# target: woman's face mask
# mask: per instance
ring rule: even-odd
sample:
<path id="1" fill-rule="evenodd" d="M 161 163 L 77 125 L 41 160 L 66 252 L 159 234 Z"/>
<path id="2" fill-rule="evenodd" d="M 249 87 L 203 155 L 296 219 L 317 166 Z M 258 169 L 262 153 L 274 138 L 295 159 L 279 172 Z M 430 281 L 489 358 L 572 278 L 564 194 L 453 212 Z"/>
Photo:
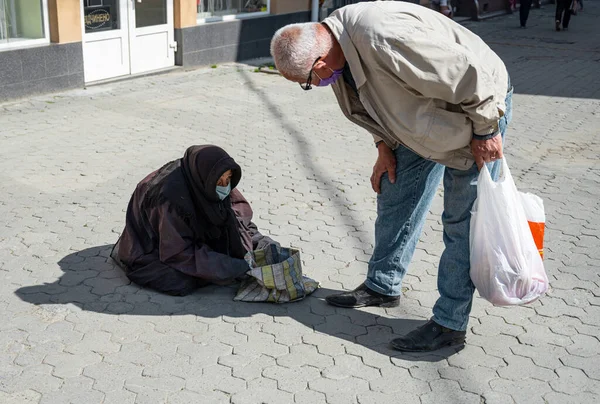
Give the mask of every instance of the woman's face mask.
<path id="1" fill-rule="evenodd" d="M 224 200 L 230 193 L 231 189 L 231 183 L 230 183 L 226 186 L 221 186 L 217 185 L 216 188 L 216 192 L 220 200 Z"/>
<path id="2" fill-rule="evenodd" d="M 216 192 L 220 200 L 225 199 L 229 194 L 231 190 L 231 185 L 232 171 L 228 169 L 219 179 L 216 186 Z"/>

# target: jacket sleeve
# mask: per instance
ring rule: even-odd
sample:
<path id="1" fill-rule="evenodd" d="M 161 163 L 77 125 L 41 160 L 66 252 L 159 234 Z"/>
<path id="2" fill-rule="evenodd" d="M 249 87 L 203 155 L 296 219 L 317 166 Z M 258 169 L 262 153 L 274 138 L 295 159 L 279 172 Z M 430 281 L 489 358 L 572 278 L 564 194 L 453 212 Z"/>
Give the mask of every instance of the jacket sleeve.
<path id="1" fill-rule="evenodd" d="M 248 227 L 250 231 L 252 237 L 253 249 L 256 250 L 264 249 L 270 245 L 275 245 L 280 246 L 280 244 L 272 239 L 268 236 L 261 234 L 257 227 L 255 223 L 251 222 Z"/>
<path id="2" fill-rule="evenodd" d="M 206 245 L 195 245 L 193 233 L 189 227 L 176 215 L 169 213 L 165 205 L 158 211 L 159 255 L 159 260 L 163 263 L 186 274 L 214 283 L 225 283 L 244 275 L 249 269 L 249 265 L 242 259 L 233 258 L 227 255 L 216 252 Z"/>
<path id="3" fill-rule="evenodd" d="M 474 135 L 487 135 L 497 133 L 500 114 L 494 94 L 495 80 L 493 76 L 474 53 L 466 48 L 430 29 L 420 28 L 409 31 L 410 33 L 380 42 L 373 47 L 374 56 L 386 73 L 392 72 L 409 87 L 428 98 L 440 99 L 449 103 L 459 105 L 472 122 Z"/>

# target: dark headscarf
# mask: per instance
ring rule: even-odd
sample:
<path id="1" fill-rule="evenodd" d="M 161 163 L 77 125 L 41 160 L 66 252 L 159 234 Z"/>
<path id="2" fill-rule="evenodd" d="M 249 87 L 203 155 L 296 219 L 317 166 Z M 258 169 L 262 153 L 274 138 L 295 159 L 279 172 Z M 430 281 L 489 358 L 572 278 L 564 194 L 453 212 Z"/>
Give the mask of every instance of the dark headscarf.
<path id="1" fill-rule="evenodd" d="M 232 206 L 228 198 L 221 202 L 216 192 L 217 183 L 221 176 L 228 170 L 232 170 L 231 185 L 231 189 L 234 189 L 238 184 L 241 178 L 241 168 L 224 150 L 219 147 L 210 145 L 192 146 L 187 149 L 181 161 L 182 172 L 196 206 L 200 211 L 205 212 L 209 221 L 216 226 L 223 226 L 231 214 L 229 209 L 223 209 Z"/>
<path id="2" fill-rule="evenodd" d="M 226 238 L 229 254 L 234 257 L 241 258 L 245 255 L 246 251 L 240 238 L 237 220 L 231 206 L 230 196 L 221 201 L 216 192 L 217 183 L 221 176 L 228 170 L 232 170 L 231 189 L 235 189 L 241 178 L 241 168 L 228 153 L 219 147 L 210 145 L 188 147 L 181 161 L 181 170 L 197 212 L 211 224 L 204 223 L 202 227 L 207 230 L 212 238 Z"/>
<path id="3" fill-rule="evenodd" d="M 237 220 L 231 205 L 231 200 L 229 196 L 221 201 L 216 192 L 217 181 L 228 170 L 232 170 L 231 187 L 233 191 L 241 179 L 241 168 L 224 150 L 219 147 L 211 145 L 189 147 L 182 158 L 168 163 L 154 174 L 148 185 L 149 188 L 142 209 L 147 210 L 165 203 L 169 205 L 169 211 L 181 217 L 194 232 L 196 245 L 207 244 L 218 247 L 218 251 L 236 258 L 243 258 L 247 251 L 241 238 L 247 236 L 240 233 Z"/>

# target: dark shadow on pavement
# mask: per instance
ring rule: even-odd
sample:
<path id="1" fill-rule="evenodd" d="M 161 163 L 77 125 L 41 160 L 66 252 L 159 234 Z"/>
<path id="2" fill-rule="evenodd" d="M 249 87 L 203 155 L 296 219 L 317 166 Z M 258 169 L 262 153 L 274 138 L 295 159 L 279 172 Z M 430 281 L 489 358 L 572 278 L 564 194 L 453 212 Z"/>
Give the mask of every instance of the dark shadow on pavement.
<path id="1" fill-rule="evenodd" d="M 315 331 L 355 343 L 379 353 L 404 360 L 435 362 L 440 361 L 457 352 L 460 348 L 448 348 L 432 353 L 401 353 L 390 348 L 389 341 L 423 324 L 426 320 L 420 320 L 382 317 L 365 311 L 332 307 L 324 301 L 324 297 L 338 291 L 321 288 L 302 301 L 283 304 L 237 302 L 233 300 L 237 286 L 210 286 L 202 288 L 189 296 L 179 297 L 166 295 L 132 284 L 109 256 L 113 245 L 104 245 L 87 249 L 67 255 L 58 262 L 64 274 L 55 282 L 21 288 L 15 291 L 16 295 L 24 301 L 37 305 L 72 304 L 86 311 L 115 315 L 158 316 L 181 315 L 194 315 L 205 318 L 241 318 L 261 314 L 281 318 L 290 318 Z"/>

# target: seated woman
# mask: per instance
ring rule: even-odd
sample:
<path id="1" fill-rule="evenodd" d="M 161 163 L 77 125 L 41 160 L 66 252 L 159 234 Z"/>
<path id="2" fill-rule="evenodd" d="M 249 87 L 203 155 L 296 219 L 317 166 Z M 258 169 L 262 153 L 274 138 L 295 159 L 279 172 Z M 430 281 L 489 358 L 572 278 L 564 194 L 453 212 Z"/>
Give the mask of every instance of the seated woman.
<path id="1" fill-rule="evenodd" d="M 128 205 L 125 229 L 113 249 L 111 256 L 124 270 L 131 282 L 172 295 L 185 295 L 206 284 L 228 284 L 245 275 L 250 268 L 243 258 L 246 252 L 263 248 L 275 242 L 269 238 L 261 235 L 252 221 L 252 209 L 239 191 L 235 189 L 241 179 L 241 168 L 224 150 L 216 146 L 206 145 L 189 147 L 182 158 L 168 163 L 142 180 L 137 186 Z"/>

